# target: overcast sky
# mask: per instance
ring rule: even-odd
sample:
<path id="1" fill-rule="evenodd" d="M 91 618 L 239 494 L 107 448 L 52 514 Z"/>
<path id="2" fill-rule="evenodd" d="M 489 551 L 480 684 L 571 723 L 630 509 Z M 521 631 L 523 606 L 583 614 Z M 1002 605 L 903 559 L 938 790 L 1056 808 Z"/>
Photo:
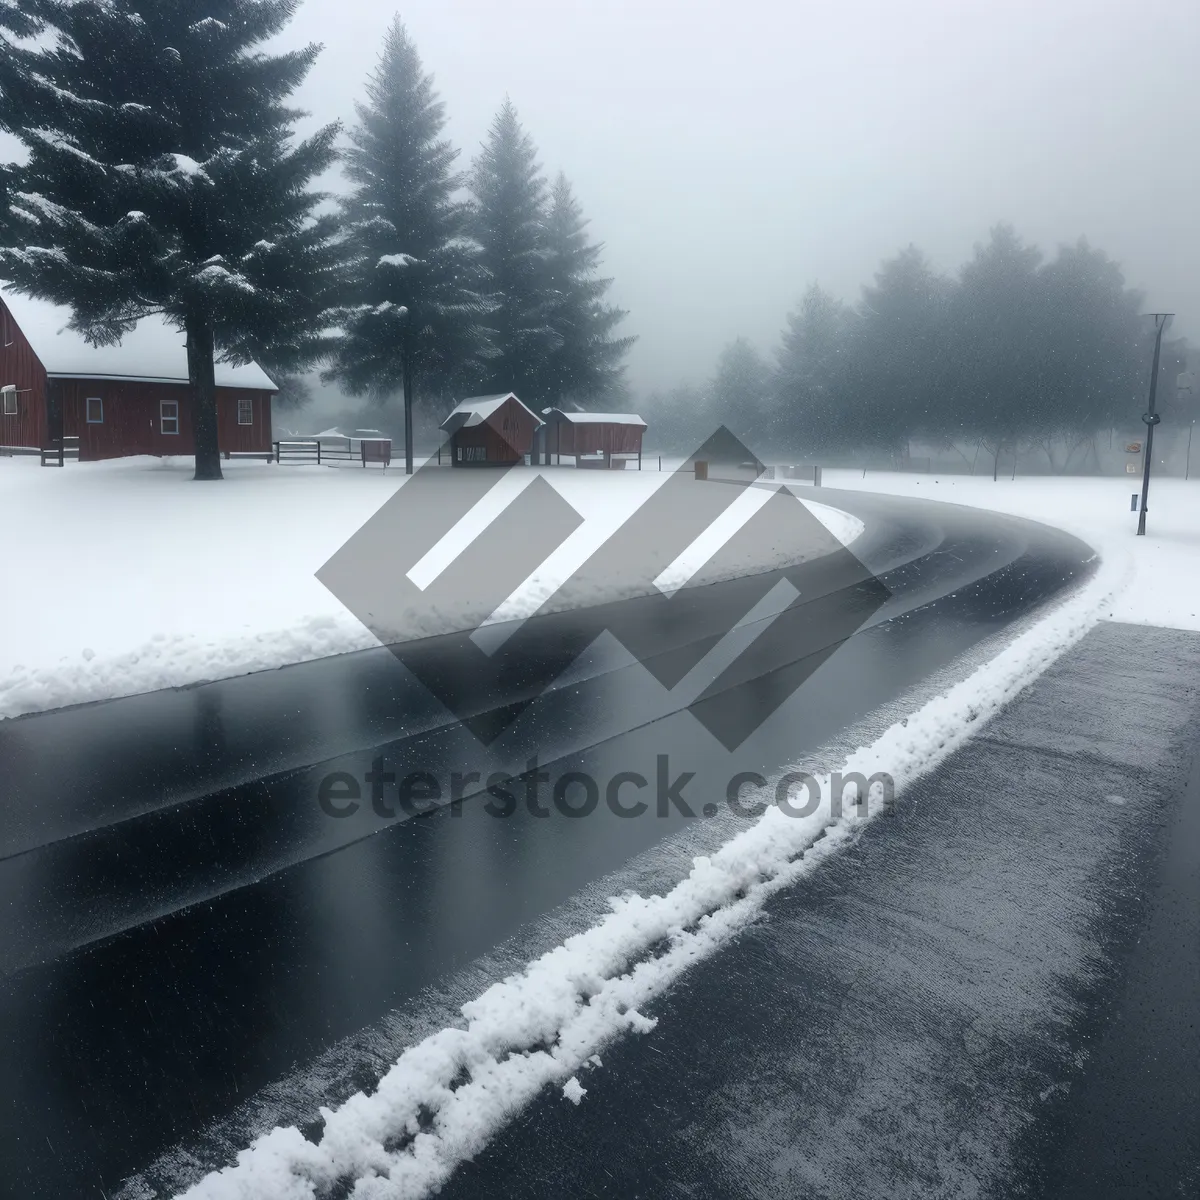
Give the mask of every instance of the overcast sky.
<path id="1" fill-rule="evenodd" d="M 773 350 L 786 313 L 811 280 L 852 301 L 883 257 L 915 241 L 942 271 L 954 271 L 995 221 L 1006 220 L 1048 252 L 1082 234 L 1117 258 L 1150 307 L 1177 311 L 1176 331 L 1200 335 L 1200 8 L 1199 0 L 502 0 L 410 0 L 399 10 L 448 106 L 450 136 L 470 161 L 506 92 L 538 145 L 546 171 L 565 170 L 606 249 L 605 272 L 614 276 L 613 299 L 631 311 L 625 327 L 640 338 L 630 358 L 630 381 L 638 391 L 707 375 L 722 344 L 740 333 Z M 323 41 L 325 50 L 299 96 L 317 120 L 349 120 L 394 9 L 386 0 L 304 0 L 285 41 Z"/>

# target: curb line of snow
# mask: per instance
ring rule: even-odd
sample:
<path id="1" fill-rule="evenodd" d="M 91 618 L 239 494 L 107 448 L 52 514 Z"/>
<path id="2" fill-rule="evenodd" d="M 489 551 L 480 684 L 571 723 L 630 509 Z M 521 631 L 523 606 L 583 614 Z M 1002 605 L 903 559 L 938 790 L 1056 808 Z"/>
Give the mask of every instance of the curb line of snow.
<path id="1" fill-rule="evenodd" d="M 807 819 L 790 818 L 774 806 L 710 857 L 697 857 L 689 875 L 664 895 L 614 897 L 611 914 L 461 1007 L 466 1026 L 444 1029 L 406 1050 L 369 1096 L 359 1092 L 336 1110 L 320 1109 L 326 1125 L 318 1143 L 307 1141 L 295 1127 L 273 1129 L 239 1154 L 236 1164 L 208 1175 L 182 1194 L 183 1200 L 310 1200 L 351 1179 L 353 1200 L 400 1200 L 434 1192 L 546 1086 L 567 1084 L 600 1049 L 627 1030 L 646 1033 L 656 1024 L 640 1012 L 695 963 L 709 956 L 759 915 L 768 898 L 810 873 L 822 860 L 846 846 L 885 805 L 876 786 L 864 806 L 834 817 L 827 776 L 823 776 L 821 807 Z M 850 756 L 842 772 L 888 770 L 899 793 L 947 757 L 1096 623 L 1102 607 L 1129 577 L 1129 558 L 1102 562 L 1093 578 L 971 675 Z"/>

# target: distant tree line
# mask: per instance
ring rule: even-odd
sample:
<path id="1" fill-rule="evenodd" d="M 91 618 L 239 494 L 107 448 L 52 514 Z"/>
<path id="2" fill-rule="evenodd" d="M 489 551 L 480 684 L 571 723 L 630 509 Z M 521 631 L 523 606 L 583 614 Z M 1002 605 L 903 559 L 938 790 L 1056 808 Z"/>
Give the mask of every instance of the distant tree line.
<path id="1" fill-rule="evenodd" d="M 779 447 L 821 458 L 865 451 L 901 463 L 912 439 L 958 455 L 975 467 L 993 470 L 1000 454 L 1043 452 L 1048 469 L 1087 469 L 1097 464 L 1096 436 L 1103 431 L 1137 429 L 1146 404 L 1154 329 L 1139 293 L 1126 287 L 1119 266 L 1084 240 L 1061 248 L 1050 262 L 1004 223 L 995 227 L 954 279 L 937 274 L 920 251 L 911 246 L 883 263 L 857 305 L 847 306 L 812 284 L 786 322 L 774 364 L 742 337 L 723 349 L 714 377 L 701 387 L 687 385 L 649 397 L 647 407 L 664 439 L 681 446 L 706 436 L 715 423 L 726 423 L 757 447 Z M 1198 398 L 1174 395 L 1174 378 L 1183 368 L 1186 349 L 1179 340 L 1164 343 L 1159 403 L 1189 422 Z"/>
<path id="2" fill-rule="evenodd" d="M 318 365 L 349 394 L 380 399 L 513 390 L 537 407 L 602 396 L 621 387 L 622 360 L 632 340 L 614 332 L 626 314 L 605 300 L 610 283 L 597 272 L 602 252 L 564 175 L 548 183 L 513 105 L 506 99 L 471 170 L 457 171 L 458 151 L 443 137 L 445 110 L 401 21 L 389 28 L 343 155 L 338 148 L 339 125 L 328 125 L 307 139 L 293 136 L 298 113 L 286 103 L 317 57 L 319 46 L 271 56 L 259 47 L 288 23 L 295 0 L 107 0 L 101 5 L 52 0 L 1 0 L 0 5 L 0 126 L 24 143 L 26 163 L 0 165 L 0 278 L 29 293 L 73 308 L 75 325 L 97 344 L 117 340 L 145 315 L 163 314 L 185 334 L 194 405 L 198 478 L 220 478 L 213 362 L 257 360 L 282 381 L 286 402 L 301 403 L 307 392 L 299 373 Z M 341 158 L 351 190 L 332 203 L 312 182 Z"/>

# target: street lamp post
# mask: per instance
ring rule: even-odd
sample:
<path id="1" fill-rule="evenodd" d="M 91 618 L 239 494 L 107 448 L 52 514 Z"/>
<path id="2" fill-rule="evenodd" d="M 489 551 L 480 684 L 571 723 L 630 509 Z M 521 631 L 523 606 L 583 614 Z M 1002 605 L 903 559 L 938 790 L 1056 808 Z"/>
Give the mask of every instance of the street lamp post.
<path id="1" fill-rule="evenodd" d="M 1148 409 L 1142 419 L 1147 426 L 1147 437 L 1145 449 L 1142 489 L 1137 532 L 1138 537 L 1145 535 L 1149 485 L 1152 460 L 1154 428 L 1161 421 L 1161 417 L 1155 412 L 1155 405 L 1160 362 L 1162 337 L 1172 313 L 1155 313 L 1156 334 L 1151 375 Z"/>

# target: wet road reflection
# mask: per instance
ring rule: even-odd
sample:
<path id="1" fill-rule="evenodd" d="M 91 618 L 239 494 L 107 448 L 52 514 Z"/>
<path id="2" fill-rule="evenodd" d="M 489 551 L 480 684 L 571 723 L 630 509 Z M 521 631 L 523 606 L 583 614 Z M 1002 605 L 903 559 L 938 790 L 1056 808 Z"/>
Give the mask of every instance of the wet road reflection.
<path id="1" fill-rule="evenodd" d="M 157 717 L 150 697 L 126 704 L 127 724 L 114 727 L 113 706 L 95 706 L 4 728 L 0 762 L 14 764 L 13 820 L 0 880 L 0 1177 L 25 1196 L 96 1194 L 332 1043 L 394 1009 L 689 821 L 677 809 L 655 816 L 656 778 L 665 755 L 670 779 L 692 772 L 683 794 L 692 812 L 726 804 L 726 783 L 740 770 L 770 773 L 815 751 L 845 728 L 1087 572 L 1088 548 L 1050 529 L 949 507 L 830 493 L 829 501 L 861 515 L 869 527 L 856 551 L 885 581 L 893 597 L 863 630 L 835 648 L 813 648 L 819 667 L 778 709 L 763 697 L 784 689 L 773 642 L 749 675 L 729 680 L 750 718 L 771 714 L 731 753 L 689 711 L 670 711 L 664 693 L 615 641 L 597 643 L 579 680 L 537 700 L 516 725 L 488 749 L 426 704 L 397 728 L 395 663 L 367 655 L 334 665 L 331 687 L 322 692 L 320 664 L 162 698 Z M 601 803 L 585 820 L 557 813 L 542 782 L 540 817 L 520 802 L 506 819 L 488 815 L 481 793 L 416 819 L 387 819 L 373 813 L 366 781 L 354 815 L 333 820 L 316 802 L 321 780 L 339 770 L 362 782 L 373 769 L 430 771 L 448 792 L 451 773 L 519 772 L 534 754 L 552 779 L 580 770 L 604 787 L 620 771 L 644 776 L 651 814 L 623 820 Z M 55 719 L 78 741 L 40 776 L 31 765 L 53 744 Z"/>

